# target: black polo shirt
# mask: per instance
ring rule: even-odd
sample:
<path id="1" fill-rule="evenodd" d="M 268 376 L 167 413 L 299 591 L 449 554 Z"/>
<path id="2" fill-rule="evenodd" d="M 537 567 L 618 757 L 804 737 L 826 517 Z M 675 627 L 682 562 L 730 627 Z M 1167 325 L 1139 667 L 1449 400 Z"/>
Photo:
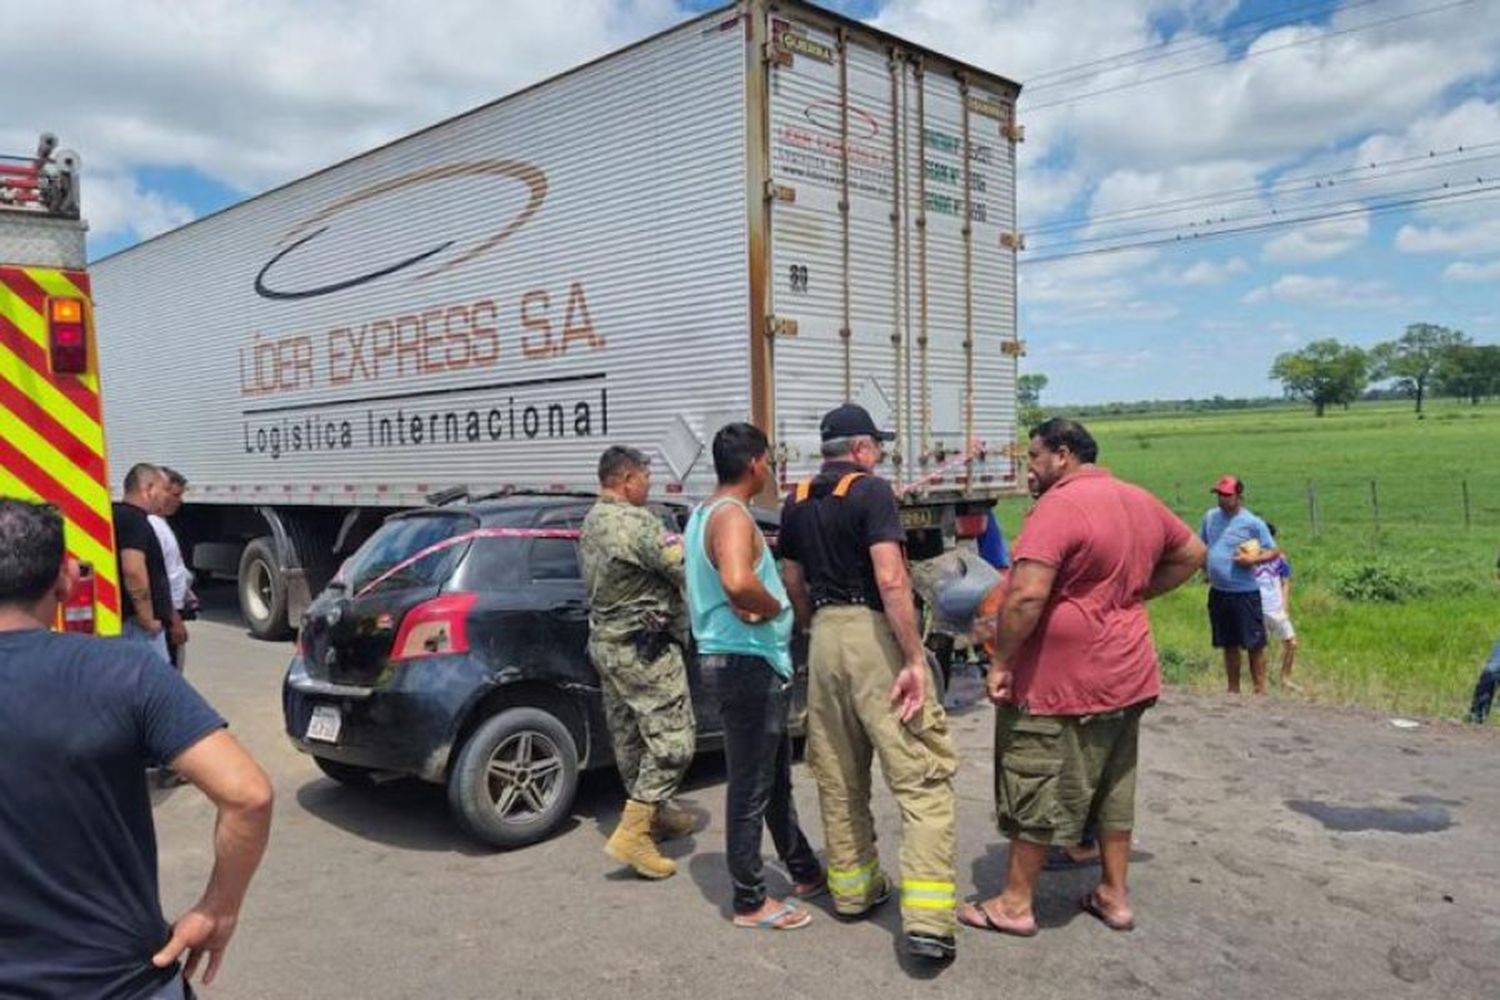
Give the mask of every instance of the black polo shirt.
<path id="1" fill-rule="evenodd" d="M 129 548 L 144 553 L 148 575 L 154 617 L 165 625 L 172 619 L 174 609 L 171 597 L 170 583 L 160 542 L 148 519 L 147 512 L 134 504 L 124 501 L 113 503 L 113 511 L 117 551 L 122 553 Z M 118 568 L 122 598 L 121 607 L 122 617 L 128 619 L 134 617 L 136 609 L 126 587 L 123 565 Z"/>
<path id="2" fill-rule="evenodd" d="M 795 487 L 788 496 L 781 514 L 778 554 L 801 565 L 814 604 L 860 604 L 884 611 L 876 581 L 869 547 L 882 542 L 905 543 L 906 535 L 900 520 L 897 498 L 888 482 L 868 473 L 857 479 L 842 498 L 832 495 L 837 485 L 847 474 L 865 471 L 850 461 L 826 462 L 813 481 L 807 500 L 797 502 Z"/>

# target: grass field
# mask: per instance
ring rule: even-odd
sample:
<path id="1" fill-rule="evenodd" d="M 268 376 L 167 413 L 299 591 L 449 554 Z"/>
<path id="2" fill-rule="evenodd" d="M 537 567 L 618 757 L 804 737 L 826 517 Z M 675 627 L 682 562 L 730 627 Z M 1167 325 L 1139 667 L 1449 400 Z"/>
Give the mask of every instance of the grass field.
<path id="1" fill-rule="evenodd" d="M 1212 501 L 1208 487 L 1224 472 L 1236 473 L 1245 481 L 1247 506 L 1276 525 L 1294 570 L 1291 612 L 1301 641 L 1296 675 L 1306 697 L 1412 714 L 1457 718 L 1467 709 L 1477 671 L 1500 629 L 1500 588 L 1494 577 L 1500 530 L 1500 405 L 1474 407 L 1445 400 L 1430 405 L 1426 419 L 1417 420 L 1409 404 L 1363 404 L 1316 419 L 1307 407 L 1214 414 L 1146 415 L 1087 422 L 1101 447 L 1100 464 L 1156 493 L 1194 528 Z M 1221 662 L 1208 637 L 1204 584 L 1194 582 L 1152 605 L 1153 626 L 1169 682 L 1216 689 L 1224 684 Z M 1004 501 L 998 510 L 1008 536 L 1016 535 L 1028 502 Z M 1372 590 L 1400 600 L 1371 600 Z"/>

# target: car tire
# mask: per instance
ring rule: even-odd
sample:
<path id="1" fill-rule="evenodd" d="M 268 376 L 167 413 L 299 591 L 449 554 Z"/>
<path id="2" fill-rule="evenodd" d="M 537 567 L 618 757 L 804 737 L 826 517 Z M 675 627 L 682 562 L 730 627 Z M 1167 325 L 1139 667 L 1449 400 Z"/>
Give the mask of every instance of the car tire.
<path id="1" fill-rule="evenodd" d="M 315 756 L 314 762 L 324 775 L 345 786 L 364 788 L 372 787 L 375 783 L 375 778 L 378 772 L 372 769 Z"/>
<path id="2" fill-rule="evenodd" d="M 267 535 L 249 541 L 242 553 L 238 573 L 238 592 L 241 611 L 248 628 L 256 638 L 271 641 L 281 641 L 291 638 L 292 630 L 287 618 L 287 587 L 275 551 L 273 540 Z"/>
<path id="3" fill-rule="evenodd" d="M 566 726 L 554 715 L 541 708 L 519 707 L 503 710 L 478 726 L 464 745 L 448 779 L 448 800 L 456 820 L 469 834 L 498 848 L 512 849 L 538 842 L 553 833 L 570 815 L 578 785 L 579 767 L 576 743 Z"/>

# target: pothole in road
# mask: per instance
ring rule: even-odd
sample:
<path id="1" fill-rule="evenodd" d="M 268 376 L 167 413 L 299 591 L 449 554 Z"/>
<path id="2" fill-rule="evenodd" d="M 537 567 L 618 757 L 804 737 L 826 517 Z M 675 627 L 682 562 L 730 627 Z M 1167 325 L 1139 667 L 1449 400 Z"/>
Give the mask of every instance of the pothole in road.
<path id="1" fill-rule="evenodd" d="M 1454 824 L 1448 809 L 1436 804 L 1425 804 L 1412 808 L 1396 808 L 1340 805 L 1314 800 L 1287 800 L 1285 804 L 1294 811 L 1318 820 L 1325 828 L 1341 832 L 1355 832 L 1374 831 L 1404 834 L 1421 834 L 1439 832 L 1447 829 Z"/>

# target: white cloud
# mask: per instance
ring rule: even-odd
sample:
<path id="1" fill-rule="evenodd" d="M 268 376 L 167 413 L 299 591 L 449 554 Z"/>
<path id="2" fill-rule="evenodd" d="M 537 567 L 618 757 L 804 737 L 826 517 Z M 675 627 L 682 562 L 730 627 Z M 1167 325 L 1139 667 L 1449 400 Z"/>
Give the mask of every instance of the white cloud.
<path id="1" fill-rule="evenodd" d="M 1443 274 L 1444 279 L 1448 281 L 1480 283 L 1500 281 L 1500 259 L 1478 264 L 1461 261 L 1454 262 L 1448 265 Z"/>
<path id="2" fill-rule="evenodd" d="M 1251 269 L 1249 264 L 1241 257 L 1234 257 L 1224 261 L 1201 260 L 1180 269 L 1165 268 L 1157 273 L 1157 280 L 1165 284 L 1188 287 L 1214 286 L 1224 284 L 1232 278 L 1248 273 Z"/>
<path id="3" fill-rule="evenodd" d="M 46 96 L 26 105 L 45 118 L 0 124 L 0 149 L 31 149 L 38 128 L 48 128 L 81 153 L 86 173 L 84 195 L 90 217 L 132 204 L 142 213 L 118 224 L 145 233 L 162 209 L 146 197 L 99 204 L 98 196 L 110 197 L 109 183 L 97 184 L 94 172 L 117 177 L 147 165 L 191 169 L 247 194 L 309 172 L 582 63 L 685 16 L 671 0 L 562 0 L 542 5 L 521 0 L 447 0 L 415 10 L 399 0 L 307 4 L 292 0 L 184 5 L 170 0 L 145 0 L 127 5 L 105 0 L 75 0 L 64 15 L 43 4 L 8 5 L 5 14 L 5 38 L 14 40 L 0 60 L 0 93 Z"/>
<path id="4" fill-rule="evenodd" d="M 1268 285 L 1258 287 L 1241 298 L 1244 304 L 1259 304 L 1271 302 L 1293 303 L 1330 308 L 1367 308 L 1372 309 L 1393 308 L 1408 304 L 1408 300 L 1402 297 L 1384 281 L 1373 279 L 1354 281 L 1334 276 L 1313 276 L 1295 273 L 1284 275 Z"/>
<path id="5" fill-rule="evenodd" d="M 136 178 L 118 174 L 89 175 L 81 193 L 85 200 L 91 238 L 96 240 L 130 232 L 142 240 L 190 222 L 195 214 L 191 208 L 161 193 L 144 190 Z"/>
<path id="6" fill-rule="evenodd" d="M 1396 235 L 1395 248 L 1408 253 L 1437 253 L 1471 255 L 1500 252 L 1500 217 L 1476 223 L 1450 226 L 1436 225 L 1425 227 L 1411 224 L 1403 225 Z"/>
<path id="7" fill-rule="evenodd" d="M 1262 260 L 1273 263 L 1299 263 L 1326 260 L 1340 255 L 1364 242 L 1370 233 L 1370 222 L 1367 212 L 1342 218 L 1306 225 L 1291 230 L 1265 244 L 1262 251 Z"/>

